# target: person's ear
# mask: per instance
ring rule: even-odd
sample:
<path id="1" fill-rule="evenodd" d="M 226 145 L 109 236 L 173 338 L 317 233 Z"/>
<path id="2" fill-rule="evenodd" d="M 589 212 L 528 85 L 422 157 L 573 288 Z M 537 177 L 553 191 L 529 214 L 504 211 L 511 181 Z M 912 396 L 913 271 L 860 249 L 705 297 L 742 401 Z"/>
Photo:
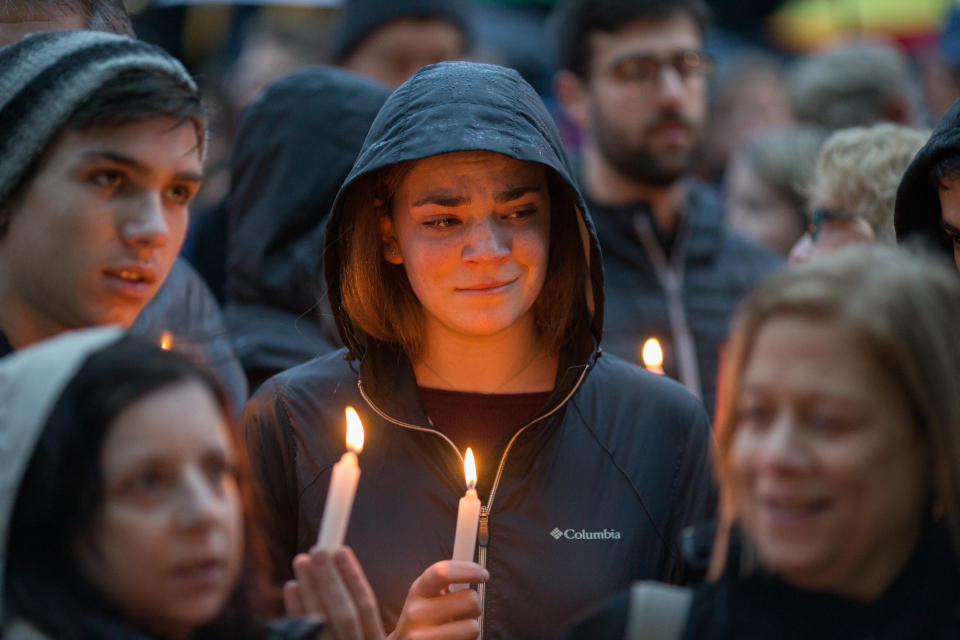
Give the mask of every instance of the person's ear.
<path id="1" fill-rule="evenodd" d="M 560 70 L 555 73 L 553 80 L 554 94 L 562 106 L 563 112 L 567 119 L 581 129 L 589 128 L 589 91 L 584 80 L 569 70 Z"/>
<path id="2" fill-rule="evenodd" d="M 385 260 L 390 263 L 398 265 L 403 263 L 403 259 L 400 251 L 393 224 L 391 218 L 386 215 L 381 215 L 379 219 L 380 225 L 382 253 Z"/>

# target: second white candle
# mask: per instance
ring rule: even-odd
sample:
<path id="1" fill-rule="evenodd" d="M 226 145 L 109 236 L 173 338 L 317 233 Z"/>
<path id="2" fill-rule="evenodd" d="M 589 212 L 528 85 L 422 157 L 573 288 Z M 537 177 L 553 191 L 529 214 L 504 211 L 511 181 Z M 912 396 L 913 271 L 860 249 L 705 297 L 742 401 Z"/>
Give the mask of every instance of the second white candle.
<path id="1" fill-rule="evenodd" d="M 464 496 L 459 501 L 457 522 L 452 560 L 473 562 L 481 505 L 476 489 L 477 477 L 476 466 L 472 449 L 468 448 L 465 455 L 464 462 L 465 477 L 467 490 Z M 452 584 L 449 589 L 452 592 L 467 588 L 468 584 Z"/>

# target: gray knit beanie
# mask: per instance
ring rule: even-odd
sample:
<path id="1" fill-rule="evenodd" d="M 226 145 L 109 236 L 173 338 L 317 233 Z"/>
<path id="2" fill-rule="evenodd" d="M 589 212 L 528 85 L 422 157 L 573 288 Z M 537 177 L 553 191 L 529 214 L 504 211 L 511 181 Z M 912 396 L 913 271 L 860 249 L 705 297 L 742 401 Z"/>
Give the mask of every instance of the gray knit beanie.
<path id="1" fill-rule="evenodd" d="M 122 36 L 92 31 L 61 31 L 30 34 L 16 43 L 0 48 L 0 209 L 30 168 L 83 102 L 120 73 L 131 70 L 155 70 L 166 74 L 192 91 L 198 92 L 197 86 L 181 63 L 158 47 Z"/>

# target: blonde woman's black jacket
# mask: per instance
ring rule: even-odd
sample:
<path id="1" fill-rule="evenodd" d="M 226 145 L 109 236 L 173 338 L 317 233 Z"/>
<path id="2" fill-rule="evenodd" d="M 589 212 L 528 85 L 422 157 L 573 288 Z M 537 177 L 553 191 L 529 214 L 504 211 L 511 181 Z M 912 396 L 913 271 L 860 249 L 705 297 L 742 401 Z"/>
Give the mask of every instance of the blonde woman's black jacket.
<path id="1" fill-rule="evenodd" d="M 724 576 L 695 588 L 680 640 L 845 640 L 860 639 L 883 640 L 953 640 L 960 637 L 960 576 L 955 555 L 943 532 L 929 533 L 920 543 L 916 551 L 890 587 L 875 602 L 867 603 L 793 587 L 760 568 L 741 576 L 739 559 L 732 544 Z M 624 638 L 629 614 L 629 592 L 624 592 L 610 599 L 588 615 L 564 636 L 564 640 L 620 640 Z M 648 640 L 664 640 L 659 636 L 651 636 Z"/>
<path id="2" fill-rule="evenodd" d="M 373 125 L 357 161 L 333 209 L 326 233 L 324 263 L 330 301 L 346 348 L 274 376 L 252 399 L 243 416 L 243 431 L 269 511 L 265 520 L 282 577 L 289 575 L 289 559 L 315 542 L 331 472 L 344 450 L 344 406 L 353 405 L 360 411 L 367 437 L 360 459 L 362 473 L 346 541 L 356 552 L 379 599 L 388 629 L 395 625 L 411 583 L 431 564 L 451 556 L 458 500 L 464 493 L 462 456 L 449 439 L 431 428 L 421 404 L 412 367 L 405 354 L 364 334 L 341 313 L 339 270 L 342 232 L 356 213 L 343 208 L 344 194 L 359 176 L 396 162 L 463 150 L 487 150 L 546 165 L 564 184 L 565 197 L 552 201 L 553 216 L 566 207 L 582 238 L 583 255 L 550 257 L 578 261 L 589 275 L 584 284 L 585 318 L 563 351 L 554 392 L 537 416 L 505 442 L 484 503 L 477 560 L 490 570 L 491 580 L 481 589 L 483 638 L 553 638 L 583 609 L 639 578 L 685 579 L 677 539 L 685 525 L 711 518 L 714 501 L 708 462 L 710 434 L 705 409 L 680 385 L 600 352 L 603 276 L 596 236 L 571 176 L 556 129 L 537 94 L 511 69 L 471 63 L 444 63 L 424 68 L 389 98 Z"/>

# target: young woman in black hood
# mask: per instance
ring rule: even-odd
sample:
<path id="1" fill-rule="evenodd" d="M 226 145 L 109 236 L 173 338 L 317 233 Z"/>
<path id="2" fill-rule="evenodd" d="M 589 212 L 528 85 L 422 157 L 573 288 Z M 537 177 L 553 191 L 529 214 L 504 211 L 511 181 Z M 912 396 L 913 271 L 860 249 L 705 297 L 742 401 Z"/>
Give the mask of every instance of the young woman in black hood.
<path id="1" fill-rule="evenodd" d="M 708 463 L 709 427 L 703 407 L 681 386 L 600 352 L 604 280 L 597 241 L 551 118 L 534 90 L 511 69 L 472 63 L 442 63 L 424 68 L 392 94 L 374 121 L 363 148 L 334 205 L 325 235 L 324 270 L 330 304 L 346 348 L 275 376 L 263 386 L 244 412 L 244 432 L 271 509 L 270 532 L 278 558 L 309 547 L 315 540 L 332 468 L 344 449 L 344 406 L 355 405 L 366 429 L 361 476 L 347 538 L 376 590 L 386 625 L 397 638 L 429 628 L 440 637 L 552 637 L 582 608 L 638 578 L 685 579 L 677 545 L 681 528 L 711 515 L 713 499 Z M 477 453 L 481 509 L 476 564 L 450 561 L 458 501 L 464 491 L 462 451 L 470 445 Z M 477 591 L 449 592 L 451 583 L 479 583 Z"/>

